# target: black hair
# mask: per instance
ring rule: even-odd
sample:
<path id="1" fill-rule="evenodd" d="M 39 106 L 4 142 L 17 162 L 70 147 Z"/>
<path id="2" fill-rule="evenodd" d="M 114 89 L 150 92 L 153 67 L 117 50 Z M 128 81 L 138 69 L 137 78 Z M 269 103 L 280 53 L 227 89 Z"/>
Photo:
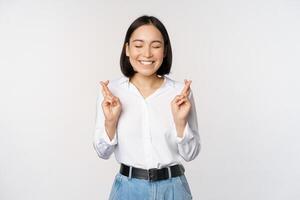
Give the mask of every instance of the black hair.
<path id="1" fill-rule="evenodd" d="M 120 59 L 120 65 L 122 73 L 127 77 L 131 77 L 136 73 L 133 68 L 131 64 L 130 65 L 129 57 L 126 56 L 126 44 L 127 42 L 129 46 L 129 41 L 132 34 L 136 29 L 143 25 L 152 25 L 156 27 L 160 32 L 162 35 L 164 42 L 164 58 L 162 63 L 160 67 L 157 71 L 156 74 L 162 76 L 170 73 L 172 62 L 172 52 L 171 45 L 168 33 L 165 27 L 162 22 L 155 17 L 153 16 L 143 15 L 132 22 L 132 23 L 129 27 L 126 33 L 125 39 L 124 41 Z"/>

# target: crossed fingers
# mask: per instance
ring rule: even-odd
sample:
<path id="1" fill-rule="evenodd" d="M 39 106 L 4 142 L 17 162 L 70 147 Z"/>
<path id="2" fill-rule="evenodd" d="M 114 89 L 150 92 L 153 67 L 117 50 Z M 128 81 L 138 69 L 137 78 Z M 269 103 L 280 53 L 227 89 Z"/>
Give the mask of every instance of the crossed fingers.
<path id="1" fill-rule="evenodd" d="M 185 85 L 180 94 L 176 96 L 176 97 L 173 102 L 178 106 L 182 104 L 183 103 L 188 104 L 188 97 L 190 93 L 190 89 L 191 81 L 185 80 Z"/>
<path id="2" fill-rule="evenodd" d="M 100 83 L 102 87 L 102 93 L 104 97 L 109 96 L 113 96 L 108 87 L 107 86 L 109 82 L 107 79 L 106 81 L 102 82 L 104 81 L 100 81 Z"/>
<path id="3" fill-rule="evenodd" d="M 102 93 L 104 97 L 104 99 L 108 102 L 113 105 L 115 105 L 116 102 L 114 101 L 117 101 L 117 97 L 114 96 L 111 92 L 107 86 L 109 82 L 107 79 L 106 81 L 102 82 L 104 81 L 100 81 L 100 83 L 102 87 Z"/>
<path id="4" fill-rule="evenodd" d="M 188 97 L 188 96 L 190 93 L 190 86 L 192 81 L 190 80 L 186 80 L 185 78 L 185 85 L 181 93 L 181 95 L 185 96 L 183 97 Z"/>

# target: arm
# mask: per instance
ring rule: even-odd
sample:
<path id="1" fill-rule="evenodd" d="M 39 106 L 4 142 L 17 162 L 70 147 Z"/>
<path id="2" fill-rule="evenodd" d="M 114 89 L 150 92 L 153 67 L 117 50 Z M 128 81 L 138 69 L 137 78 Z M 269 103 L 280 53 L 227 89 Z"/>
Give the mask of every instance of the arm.
<path id="1" fill-rule="evenodd" d="M 101 82 L 102 86 L 102 95 L 99 93 L 98 95 L 96 109 L 97 107 L 96 114 L 95 129 L 94 140 L 93 145 L 99 157 L 104 159 L 108 159 L 114 151 L 115 147 L 117 144 L 117 125 L 118 121 L 121 111 L 121 104 L 119 99 L 112 94 L 107 86 L 108 85 L 108 81 L 104 82 Z"/>
<path id="2" fill-rule="evenodd" d="M 105 118 L 101 107 L 101 103 L 104 99 L 102 95 L 99 93 L 98 95 L 96 108 L 96 112 L 95 129 L 93 145 L 99 157 L 105 159 L 109 159 L 111 155 L 114 151 L 115 146 L 117 143 L 116 130 L 116 126 L 115 126 L 111 124 L 107 124 L 107 128 L 105 125 Z"/>
<path id="3" fill-rule="evenodd" d="M 178 150 L 180 155 L 184 160 L 189 161 L 190 161 L 196 158 L 196 157 L 199 153 L 200 149 L 200 138 L 198 129 L 197 114 L 194 100 L 192 91 L 191 90 L 189 97 L 191 105 L 191 109 L 188 115 L 186 122 L 178 123 L 175 124 L 176 128 L 177 136 L 177 140 Z"/>

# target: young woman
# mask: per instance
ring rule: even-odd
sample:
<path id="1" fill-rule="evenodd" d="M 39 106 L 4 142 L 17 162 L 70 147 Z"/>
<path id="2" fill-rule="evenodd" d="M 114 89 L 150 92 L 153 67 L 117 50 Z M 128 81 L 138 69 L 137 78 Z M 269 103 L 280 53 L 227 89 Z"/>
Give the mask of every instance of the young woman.
<path id="1" fill-rule="evenodd" d="M 166 76 L 170 72 L 172 61 L 172 51 L 168 34 L 163 24 L 156 18 L 152 16 L 141 16 L 132 23 L 127 31 L 120 59 L 121 70 L 124 76 L 110 81 L 101 81 L 102 91 L 97 100 L 97 111 L 94 147 L 100 158 L 107 159 L 114 153 L 116 159 L 120 166 L 120 171 L 116 174 L 109 199 L 114 200 L 185 200 L 192 199 L 192 195 L 184 173 L 184 168 L 181 160 L 190 161 L 197 156 L 200 150 L 200 145 L 195 104 L 190 86 L 192 81 L 185 80 L 184 84 L 176 81 Z"/>

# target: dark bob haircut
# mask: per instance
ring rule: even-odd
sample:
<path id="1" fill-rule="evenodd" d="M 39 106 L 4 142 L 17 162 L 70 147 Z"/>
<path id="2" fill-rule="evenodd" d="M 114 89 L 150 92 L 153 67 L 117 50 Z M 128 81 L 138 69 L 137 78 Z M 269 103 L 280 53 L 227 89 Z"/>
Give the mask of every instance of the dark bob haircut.
<path id="1" fill-rule="evenodd" d="M 169 36 L 165 27 L 160 20 L 152 16 L 143 15 L 132 22 L 126 33 L 125 40 L 123 44 L 122 53 L 121 52 L 120 63 L 121 71 L 125 76 L 130 78 L 136 73 L 130 63 L 129 59 L 126 55 L 126 44 L 127 42 L 129 46 L 129 41 L 132 34 L 136 29 L 143 25 L 152 25 L 156 27 L 160 32 L 162 35 L 164 42 L 164 58 L 162 63 L 160 67 L 157 71 L 156 74 L 161 76 L 170 73 L 170 71 L 172 63 L 172 51 Z"/>

